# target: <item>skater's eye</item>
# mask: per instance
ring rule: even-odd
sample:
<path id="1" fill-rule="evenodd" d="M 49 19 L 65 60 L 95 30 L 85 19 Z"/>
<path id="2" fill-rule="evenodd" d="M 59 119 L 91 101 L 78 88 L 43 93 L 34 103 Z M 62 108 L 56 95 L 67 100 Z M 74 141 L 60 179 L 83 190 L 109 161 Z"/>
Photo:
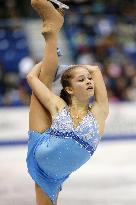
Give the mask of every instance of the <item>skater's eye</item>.
<path id="1" fill-rule="evenodd" d="M 84 78 L 81 78 L 77 80 L 80 82 L 83 82 L 84 80 Z"/>

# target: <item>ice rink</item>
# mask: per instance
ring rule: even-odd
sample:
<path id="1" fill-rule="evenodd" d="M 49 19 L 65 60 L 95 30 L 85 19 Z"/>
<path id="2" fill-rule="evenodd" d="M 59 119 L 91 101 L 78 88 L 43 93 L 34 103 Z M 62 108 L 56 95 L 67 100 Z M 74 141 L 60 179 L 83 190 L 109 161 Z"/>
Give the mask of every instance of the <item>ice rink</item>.
<path id="1" fill-rule="evenodd" d="M 96 152 L 91 159 L 83 166 L 77 171 L 73 173 L 69 179 L 63 184 L 63 190 L 59 193 L 58 205 L 136 205 L 136 140 L 116 140 L 114 141 L 101 141 Z M 36 205 L 35 201 L 34 184 L 27 172 L 25 160 L 26 157 L 27 147 L 26 145 L 19 146 L 15 146 L 0 146 L 0 162 L 1 166 L 0 173 L 0 205 Z"/>

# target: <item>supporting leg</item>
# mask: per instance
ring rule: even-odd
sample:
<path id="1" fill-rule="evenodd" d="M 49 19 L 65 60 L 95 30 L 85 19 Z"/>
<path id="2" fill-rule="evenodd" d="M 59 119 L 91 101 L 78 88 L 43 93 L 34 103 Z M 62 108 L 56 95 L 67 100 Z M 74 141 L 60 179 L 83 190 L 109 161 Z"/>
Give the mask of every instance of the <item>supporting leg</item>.
<path id="1" fill-rule="evenodd" d="M 53 205 L 52 201 L 51 200 L 48 196 L 47 193 L 46 195 L 36 183 L 35 185 L 36 199 L 37 205 Z"/>

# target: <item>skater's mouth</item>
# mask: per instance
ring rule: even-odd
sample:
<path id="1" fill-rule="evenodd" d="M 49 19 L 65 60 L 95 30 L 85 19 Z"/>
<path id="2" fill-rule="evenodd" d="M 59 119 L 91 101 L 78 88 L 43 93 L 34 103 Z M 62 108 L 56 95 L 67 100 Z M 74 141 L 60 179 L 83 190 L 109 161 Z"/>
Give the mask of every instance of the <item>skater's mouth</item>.
<path id="1" fill-rule="evenodd" d="M 90 86 L 86 89 L 89 90 L 93 90 L 93 86 Z"/>

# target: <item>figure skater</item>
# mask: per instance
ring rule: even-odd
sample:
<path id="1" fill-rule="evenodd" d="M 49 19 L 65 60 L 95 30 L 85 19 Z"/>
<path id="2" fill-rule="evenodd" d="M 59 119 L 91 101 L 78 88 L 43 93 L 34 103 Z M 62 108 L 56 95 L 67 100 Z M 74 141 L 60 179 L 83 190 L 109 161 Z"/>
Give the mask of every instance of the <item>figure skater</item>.
<path id="1" fill-rule="evenodd" d="M 76 65 L 68 66 L 67 70 L 64 71 L 61 78 L 62 90 L 60 96 L 55 95 L 52 91 L 52 83 L 56 74 L 58 65 L 57 44 L 58 34 L 62 26 L 64 21 L 62 8 L 57 1 L 56 5 L 60 8 L 55 8 L 51 1 L 43 0 L 32 0 L 32 6 L 39 14 L 43 21 L 43 28 L 42 32 L 46 42 L 45 50 L 43 60 L 30 71 L 27 76 L 27 80 L 32 90 L 29 118 L 29 134 L 27 158 L 27 163 L 28 171 L 35 183 L 36 199 L 38 205 L 57 205 L 57 200 L 58 194 L 62 187 L 63 182 L 76 170 L 89 160 L 93 154 L 104 132 L 105 121 L 108 115 L 108 100 L 105 86 L 99 66 L 83 65 Z M 91 107 L 89 105 L 89 100 L 92 95 L 95 99 Z"/>

